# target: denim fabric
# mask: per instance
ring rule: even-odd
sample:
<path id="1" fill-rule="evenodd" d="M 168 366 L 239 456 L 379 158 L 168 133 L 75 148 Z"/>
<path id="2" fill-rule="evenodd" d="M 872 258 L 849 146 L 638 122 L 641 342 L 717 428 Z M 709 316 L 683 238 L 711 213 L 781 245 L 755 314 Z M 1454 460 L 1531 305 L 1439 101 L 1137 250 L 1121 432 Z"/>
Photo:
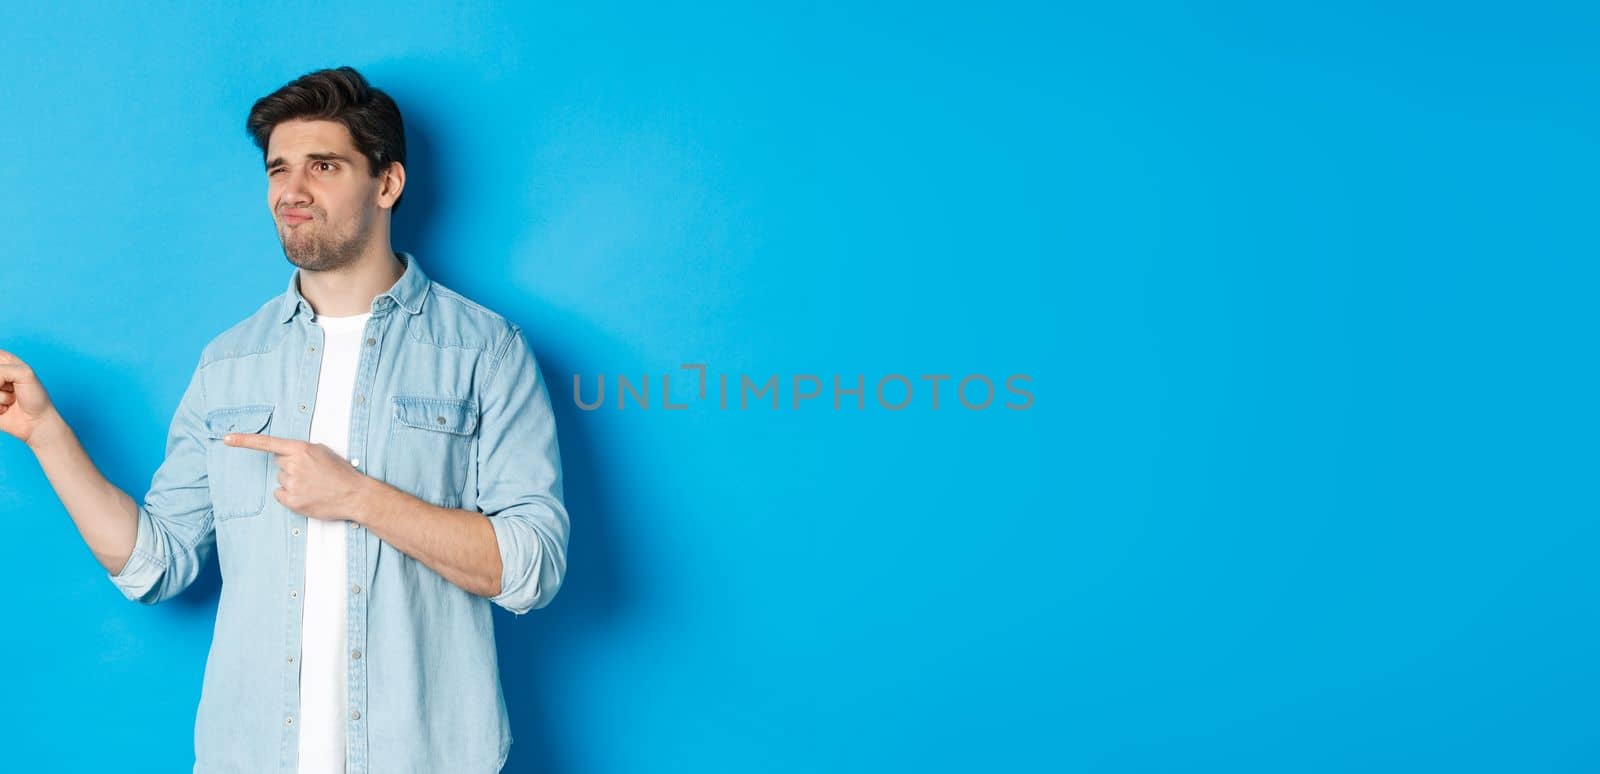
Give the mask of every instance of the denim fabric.
<path id="1" fill-rule="evenodd" d="M 372 304 L 352 398 L 348 453 L 358 470 L 438 506 L 482 512 L 493 527 L 503 565 L 501 593 L 489 599 L 470 593 L 353 523 L 349 532 L 347 774 L 423 772 L 498 772 L 512 742 L 499 676 L 491 602 L 519 615 L 550 603 L 564 578 L 569 519 L 563 503 L 557 435 L 545 382 L 520 327 L 428 278 L 412 255 L 401 252 L 404 275 Z M 226 432 L 247 432 L 308 439 L 322 353 L 322 332 L 299 289 L 297 269 L 287 289 L 206 345 L 172 421 L 164 458 L 138 511 L 137 541 L 128 564 L 110 578 L 129 599 L 153 605 L 185 590 L 215 551 L 223 582 L 195 725 L 195 772 L 294 772 L 296 762 L 306 518 L 277 503 L 274 455 L 222 444 Z"/>

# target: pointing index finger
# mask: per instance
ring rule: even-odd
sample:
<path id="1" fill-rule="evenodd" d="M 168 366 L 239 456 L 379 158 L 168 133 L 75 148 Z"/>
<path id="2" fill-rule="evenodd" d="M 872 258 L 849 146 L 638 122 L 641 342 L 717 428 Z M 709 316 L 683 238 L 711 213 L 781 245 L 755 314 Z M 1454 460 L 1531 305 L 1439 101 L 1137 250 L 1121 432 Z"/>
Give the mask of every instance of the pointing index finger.
<path id="1" fill-rule="evenodd" d="M 227 433 L 223 439 L 225 444 L 238 447 L 254 449 L 279 454 L 292 452 L 299 441 L 292 439 L 277 437 L 265 434 L 245 433 Z"/>

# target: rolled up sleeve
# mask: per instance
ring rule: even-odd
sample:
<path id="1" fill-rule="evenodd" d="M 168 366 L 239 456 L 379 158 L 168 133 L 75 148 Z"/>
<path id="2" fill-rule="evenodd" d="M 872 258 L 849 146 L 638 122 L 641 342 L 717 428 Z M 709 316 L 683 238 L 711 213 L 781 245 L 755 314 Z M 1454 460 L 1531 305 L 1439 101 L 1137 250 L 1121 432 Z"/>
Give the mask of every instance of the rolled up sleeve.
<path id="1" fill-rule="evenodd" d="M 201 370 L 197 365 L 168 430 L 164 460 L 153 476 L 151 486 L 137 512 L 137 537 L 129 560 L 118 572 L 106 574 L 129 600 L 152 605 L 178 594 L 192 584 L 216 546 L 207 467 L 207 438 L 204 425 L 204 400 Z"/>
<path id="2" fill-rule="evenodd" d="M 477 459 L 478 507 L 491 521 L 502 562 L 501 591 L 489 601 L 518 615 L 548 605 L 563 583 L 570 520 L 562 499 L 562 473 L 555 422 L 548 392 L 534 356 L 519 326 L 509 323 L 481 395 L 482 413 Z"/>

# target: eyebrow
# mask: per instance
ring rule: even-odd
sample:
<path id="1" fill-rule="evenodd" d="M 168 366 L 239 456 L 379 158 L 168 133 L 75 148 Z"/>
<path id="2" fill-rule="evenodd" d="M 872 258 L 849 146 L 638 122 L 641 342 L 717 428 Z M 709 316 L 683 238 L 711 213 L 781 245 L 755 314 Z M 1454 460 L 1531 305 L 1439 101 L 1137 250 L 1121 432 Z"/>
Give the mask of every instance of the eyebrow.
<path id="1" fill-rule="evenodd" d="M 314 161 L 341 161 L 347 163 L 351 163 L 350 159 L 343 155 L 336 153 L 308 153 L 305 158 Z M 282 165 L 287 163 L 285 159 L 281 156 L 272 159 L 266 162 L 265 168 L 269 170 L 276 166 Z"/>

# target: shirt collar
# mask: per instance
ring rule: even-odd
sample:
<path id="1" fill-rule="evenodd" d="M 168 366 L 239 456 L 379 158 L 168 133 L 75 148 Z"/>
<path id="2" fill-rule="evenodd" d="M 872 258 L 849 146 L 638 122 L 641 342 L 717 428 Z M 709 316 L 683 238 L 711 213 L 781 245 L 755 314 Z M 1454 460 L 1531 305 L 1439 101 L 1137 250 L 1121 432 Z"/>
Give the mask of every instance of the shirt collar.
<path id="1" fill-rule="evenodd" d="M 395 254 L 405 267 L 402 275 L 393 286 L 374 298 L 372 311 L 376 312 L 390 301 L 413 315 L 420 312 L 431 282 L 411 253 L 401 251 Z M 297 311 L 313 312 L 312 307 L 299 291 L 300 271 L 298 267 L 291 275 L 287 289 L 282 295 L 278 320 L 282 323 L 291 320 Z"/>

